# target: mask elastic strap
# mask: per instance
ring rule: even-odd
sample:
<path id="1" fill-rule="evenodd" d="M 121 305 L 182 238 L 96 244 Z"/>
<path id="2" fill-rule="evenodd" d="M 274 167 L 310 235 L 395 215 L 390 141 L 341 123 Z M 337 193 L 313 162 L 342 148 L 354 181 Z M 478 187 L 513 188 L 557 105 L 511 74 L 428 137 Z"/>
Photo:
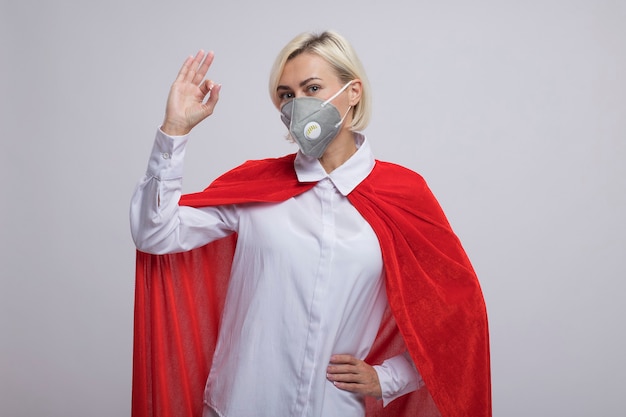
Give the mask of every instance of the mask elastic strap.
<path id="1" fill-rule="evenodd" d="M 339 127 L 343 122 L 347 116 L 348 114 L 348 113 L 352 107 L 353 106 L 349 106 L 347 110 L 344 114 L 342 118 L 335 126 L 335 128 Z"/>
<path id="2" fill-rule="evenodd" d="M 349 85 L 351 85 L 354 80 L 352 80 L 347 83 L 336 93 L 328 99 L 321 104 L 322 108 L 323 107 L 340 95 Z"/>

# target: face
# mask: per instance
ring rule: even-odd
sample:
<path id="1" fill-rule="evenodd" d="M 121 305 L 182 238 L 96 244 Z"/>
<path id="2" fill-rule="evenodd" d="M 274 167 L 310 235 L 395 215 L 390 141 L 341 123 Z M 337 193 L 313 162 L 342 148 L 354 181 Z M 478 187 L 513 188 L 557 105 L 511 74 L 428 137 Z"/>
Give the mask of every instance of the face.
<path id="1" fill-rule="evenodd" d="M 279 108 L 291 99 L 301 97 L 314 97 L 325 100 L 331 97 L 345 85 L 339 78 L 335 71 L 325 59 L 317 55 L 309 53 L 303 53 L 286 62 L 279 81 L 276 93 L 279 99 L 278 104 Z M 353 107 L 359 102 L 361 85 L 360 80 L 355 80 L 348 88 L 331 102 L 343 115 L 351 105 Z"/>

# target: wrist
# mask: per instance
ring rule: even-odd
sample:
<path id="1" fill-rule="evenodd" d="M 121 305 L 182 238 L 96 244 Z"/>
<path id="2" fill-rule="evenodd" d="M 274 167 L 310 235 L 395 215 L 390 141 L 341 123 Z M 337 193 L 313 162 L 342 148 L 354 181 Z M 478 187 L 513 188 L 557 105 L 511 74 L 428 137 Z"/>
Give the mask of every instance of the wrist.
<path id="1" fill-rule="evenodd" d="M 166 120 L 163 123 L 160 128 L 162 132 L 169 136 L 183 136 L 189 133 L 191 129 L 187 128 L 175 123 L 172 123 Z"/>

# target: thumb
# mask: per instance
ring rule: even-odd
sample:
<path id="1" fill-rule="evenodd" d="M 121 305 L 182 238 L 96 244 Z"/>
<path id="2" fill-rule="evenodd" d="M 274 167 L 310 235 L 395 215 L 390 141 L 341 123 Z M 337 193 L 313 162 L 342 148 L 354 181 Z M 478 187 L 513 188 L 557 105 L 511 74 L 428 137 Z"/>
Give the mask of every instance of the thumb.
<path id="1" fill-rule="evenodd" d="M 213 99 L 213 97 L 216 103 L 218 101 L 222 86 L 222 84 L 215 84 L 212 89 L 210 95 L 209 100 Z"/>
<path id="2" fill-rule="evenodd" d="M 210 87 L 207 85 L 208 92 L 209 96 L 204 106 L 205 110 L 208 114 L 211 114 L 218 101 L 222 85 L 220 84 L 215 84 Z"/>

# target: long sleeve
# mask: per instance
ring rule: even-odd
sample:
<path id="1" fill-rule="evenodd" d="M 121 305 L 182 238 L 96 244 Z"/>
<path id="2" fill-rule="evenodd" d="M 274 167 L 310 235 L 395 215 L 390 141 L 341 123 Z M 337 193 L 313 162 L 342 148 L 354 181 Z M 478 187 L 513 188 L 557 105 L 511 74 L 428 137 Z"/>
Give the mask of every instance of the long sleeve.
<path id="1" fill-rule="evenodd" d="M 422 387 L 424 383 L 419 373 L 415 367 L 409 355 L 406 352 L 385 360 L 381 365 L 375 365 L 374 367 L 377 372 L 382 391 L 383 406 L 387 406 L 390 402 L 399 397 L 414 391 Z"/>
<path id="2" fill-rule="evenodd" d="M 160 254 L 187 251 L 231 234 L 235 229 L 237 221 L 235 206 L 224 206 L 197 208 L 185 207 L 178 204 L 182 190 L 182 178 L 184 157 L 188 136 L 171 137 L 158 130 L 150 157 L 146 174 L 139 182 L 131 199 L 130 212 L 131 233 L 136 246 L 140 250 L 147 253 Z"/>

